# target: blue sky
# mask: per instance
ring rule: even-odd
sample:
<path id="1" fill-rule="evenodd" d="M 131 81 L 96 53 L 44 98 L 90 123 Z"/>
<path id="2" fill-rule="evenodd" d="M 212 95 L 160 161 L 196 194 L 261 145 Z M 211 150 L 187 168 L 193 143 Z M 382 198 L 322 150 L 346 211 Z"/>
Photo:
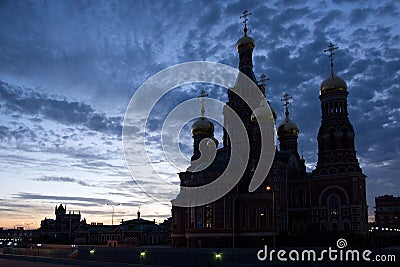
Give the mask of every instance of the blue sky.
<path id="1" fill-rule="evenodd" d="M 245 8 L 253 12 L 249 19 L 250 35 L 255 39 L 254 70 L 257 77 L 263 73 L 272 79 L 267 83 L 267 96 L 278 113 L 278 123 L 282 120 L 284 111 L 280 100 L 285 91 L 292 95 L 291 116 L 300 128 L 299 150 L 303 151 L 309 171 L 316 165 L 317 153 L 316 137 L 320 123 L 319 85 L 329 75 L 329 61 L 323 51 L 331 41 L 340 47 L 335 56 L 335 72 L 348 83 L 350 119 L 355 129 L 357 155 L 367 179 L 367 196 L 371 215 L 375 196 L 385 194 L 399 195 L 400 138 L 399 134 L 400 106 L 400 29 L 399 22 L 400 4 L 396 1 L 304 1 L 272 1 L 0 1 L 0 203 L 0 227 L 9 227 L 34 222 L 36 227 L 44 217 L 53 217 L 55 204 L 66 203 L 68 209 L 79 210 L 88 221 L 111 223 L 111 208 L 105 203 L 122 203 L 115 210 L 115 220 L 135 217 L 139 206 L 145 218 L 161 220 L 170 216 L 170 206 L 164 203 L 157 203 L 136 185 L 125 165 L 121 137 L 123 117 L 130 99 L 138 87 L 155 73 L 175 64 L 198 60 L 216 61 L 236 67 L 239 60 L 234 46 L 241 33 L 242 27 L 239 17 Z M 163 115 L 180 102 L 197 96 L 200 87 L 193 86 L 186 88 L 178 88 L 158 103 L 148 126 L 152 133 L 160 129 L 160 122 Z M 182 148 L 185 155 L 190 156 L 192 142 L 188 125 L 181 132 Z M 219 87 L 207 90 L 210 97 L 225 101 L 227 92 Z M 177 183 L 176 171 L 166 168 L 165 175 Z M 151 146 L 153 156 L 162 154 L 157 146 Z M 217 128 L 217 138 L 221 137 L 220 128 Z"/>

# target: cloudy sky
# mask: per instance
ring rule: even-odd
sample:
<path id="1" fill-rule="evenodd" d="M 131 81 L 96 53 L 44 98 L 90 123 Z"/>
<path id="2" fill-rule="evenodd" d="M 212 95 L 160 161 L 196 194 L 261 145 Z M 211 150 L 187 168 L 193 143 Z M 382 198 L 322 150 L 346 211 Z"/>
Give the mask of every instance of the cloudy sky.
<path id="1" fill-rule="evenodd" d="M 245 8 L 253 12 L 249 19 L 250 35 L 255 39 L 254 68 L 256 76 L 264 73 L 271 78 L 267 85 L 267 96 L 278 113 L 278 123 L 283 119 L 283 109 L 280 100 L 285 91 L 292 95 L 291 116 L 300 127 L 299 150 L 303 151 L 310 172 L 315 166 L 317 155 L 316 138 L 320 122 L 319 85 L 329 74 L 329 61 L 323 51 L 331 41 L 340 47 L 335 56 L 335 72 L 348 82 L 350 119 L 355 129 L 357 155 L 367 179 L 368 204 L 373 215 L 374 196 L 385 194 L 400 195 L 399 169 L 400 163 L 400 87 L 400 4 L 396 1 L 307 1 L 279 0 L 272 1 L 0 1 L 0 227 L 12 227 L 34 222 L 36 227 L 44 217 L 54 217 L 54 206 L 61 203 L 66 204 L 68 209 L 79 210 L 89 222 L 111 223 L 112 208 L 104 204 L 122 204 L 115 207 L 115 221 L 134 218 L 139 207 L 144 217 L 160 221 L 171 215 L 168 203 L 155 201 L 134 182 L 125 164 L 122 142 L 122 125 L 125 111 L 131 98 L 139 86 L 154 74 L 175 64 L 203 60 L 218 62 L 236 67 L 239 60 L 234 46 L 241 34 L 242 26 L 239 17 Z M 160 119 L 180 102 L 197 96 L 199 89 L 196 85 L 183 88 L 178 88 L 157 103 L 147 126 L 149 143 L 160 128 Z M 190 125 L 186 125 L 180 133 L 182 153 L 189 157 L 191 148 Z M 155 160 L 154 164 L 176 185 L 179 180 L 174 169 L 164 166 L 165 162 Z M 208 89 L 209 97 L 225 101 L 226 93 L 223 88 Z M 162 155 L 159 146 L 149 145 L 149 154 Z M 218 127 L 216 137 L 222 137 Z"/>

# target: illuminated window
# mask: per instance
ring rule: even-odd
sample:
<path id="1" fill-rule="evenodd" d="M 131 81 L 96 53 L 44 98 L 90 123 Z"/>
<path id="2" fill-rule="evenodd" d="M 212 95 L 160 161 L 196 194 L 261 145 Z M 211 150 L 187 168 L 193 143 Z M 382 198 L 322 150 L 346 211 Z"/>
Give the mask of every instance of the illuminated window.
<path id="1" fill-rule="evenodd" d="M 206 222 L 205 224 L 206 228 L 211 228 L 213 225 L 213 209 L 212 204 L 207 204 L 206 207 Z"/>
<path id="2" fill-rule="evenodd" d="M 260 210 L 259 214 L 260 218 L 259 216 L 260 224 L 260 228 L 266 228 L 267 224 L 266 225 L 267 219 L 267 212 L 266 207 L 261 207 Z"/>
<path id="3" fill-rule="evenodd" d="M 202 207 L 197 207 L 196 210 L 196 228 L 203 228 L 203 207 L 201 206 Z"/>
<path id="4" fill-rule="evenodd" d="M 339 207 L 339 199 L 337 195 L 331 195 L 328 199 L 328 204 L 329 214 L 332 215 L 338 215 Z"/>

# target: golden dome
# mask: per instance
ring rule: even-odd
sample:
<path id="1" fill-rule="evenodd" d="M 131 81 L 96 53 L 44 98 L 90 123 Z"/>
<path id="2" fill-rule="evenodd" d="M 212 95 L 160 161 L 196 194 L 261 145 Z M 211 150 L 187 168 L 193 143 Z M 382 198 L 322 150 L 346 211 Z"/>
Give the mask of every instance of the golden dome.
<path id="1" fill-rule="evenodd" d="M 204 117 L 201 117 L 195 121 L 193 125 L 192 124 L 191 131 L 193 136 L 198 135 L 205 134 L 203 135 L 208 135 L 212 136 L 214 132 L 214 124 Z"/>
<path id="2" fill-rule="evenodd" d="M 236 46 L 237 51 L 239 51 L 243 46 L 250 45 L 252 49 L 253 48 L 255 47 L 254 39 L 246 35 L 242 37 L 237 41 Z"/>
<path id="3" fill-rule="evenodd" d="M 276 121 L 277 115 L 276 111 L 272 108 L 269 102 L 269 101 L 262 100 L 259 105 L 260 106 L 256 108 L 251 116 L 251 121 L 253 122 L 257 122 L 256 116 L 257 116 L 259 120 L 268 119 L 272 118 L 269 116 L 267 111 L 266 108 L 267 102 L 272 113 L 272 117 L 275 123 Z"/>
<path id="4" fill-rule="evenodd" d="M 281 137 L 289 135 L 299 136 L 299 129 L 297 125 L 290 119 L 288 115 L 287 114 L 284 120 L 279 126 L 277 131 L 278 137 Z"/>
<path id="5" fill-rule="evenodd" d="M 331 71 L 331 73 L 329 77 L 322 82 L 320 89 L 320 95 L 330 91 L 346 91 L 347 89 L 347 85 L 345 81 L 338 76 L 337 77 L 333 71 Z"/>

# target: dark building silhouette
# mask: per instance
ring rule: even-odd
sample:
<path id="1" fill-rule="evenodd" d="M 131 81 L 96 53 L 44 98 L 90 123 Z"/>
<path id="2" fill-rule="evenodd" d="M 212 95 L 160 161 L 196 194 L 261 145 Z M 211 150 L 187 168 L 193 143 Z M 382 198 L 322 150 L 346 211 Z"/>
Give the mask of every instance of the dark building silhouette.
<path id="1" fill-rule="evenodd" d="M 81 220 L 81 216 L 80 212 L 70 211 L 67 214 L 66 205 L 65 207 L 61 204 L 55 207 L 55 213 L 56 219 L 45 218 L 45 219 L 41 221 L 40 234 L 41 238 L 48 241 L 55 242 L 69 242 L 73 241 L 77 232 L 82 226 L 86 224 L 86 219 Z"/>
<path id="2" fill-rule="evenodd" d="M 162 223 L 156 224 L 155 220 L 147 220 L 142 218 L 138 210 L 136 219 L 126 220 L 122 220 L 119 225 L 105 225 L 102 223 L 97 223 L 93 222 L 89 224 L 86 223 L 86 219 L 81 220 L 81 215 L 80 211 L 77 213 L 69 211 L 68 214 L 66 208 L 61 203 L 55 210 L 56 219 L 45 218 L 41 222 L 41 226 L 38 232 L 38 240 L 45 243 L 83 244 L 104 245 L 116 246 L 123 245 L 137 246 L 146 245 L 164 245 L 170 243 L 170 219 L 166 220 Z"/>
<path id="3" fill-rule="evenodd" d="M 379 196 L 375 198 L 375 225 L 382 228 L 396 229 L 400 229 L 400 197 L 396 197 L 392 195 L 382 195 L 384 196 Z"/>
<path id="4" fill-rule="evenodd" d="M 160 224 L 156 224 L 155 220 L 147 220 L 140 217 L 140 213 L 138 210 L 136 219 L 126 220 L 122 220 L 119 225 L 104 225 L 101 223 L 93 223 L 82 226 L 78 232 L 74 242 L 77 244 L 105 245 L 114 246 L 124 246 L 161 245 L 169 244 L 170 240 L 169 225 L 167 220 Z"/>
<path id="5" fill-rule="evenodd" d="M 321 83 L 320 96 L 322 116 L 318 137 L 318 161 L 315 171 L 307 174 L 304 157 L 299 155 L 297 141 L 300 130 L 290 117 L 288 105 L 291 98 L 288 94 L 284 94 L 285 116 L 276 129 L 279 142 L 271 169 L 258 189 L 252 193 L 248 193 L 248 186 L 259 160 L 261 143 L 259 123 L 248 105 L 237 95 L 229 90 L 227 105 L 237 113 L 246 128 L 250 144 L 250 156 L 245 172 L 236 186 L 224 196 L 216 201 L 202 206 L 186 207 L 172 206 L 172 220 L 171 233 L 173 245 L 192 247 L 259 247 L 269 242 L 278 234 L 282 241 L 284 236 L 289 237 L 303 236 L 308 232 L 308 239 L 317 239 L 322 235 L 348 234 L 354 236 L 365 235 L 367 228 L 367 210 L 365 188 L 365 178 L 357 160 L 354 142 L 354 130 L 348 118 L 347 105 L 347 83 L 335 74 L 333 68 L 333 52 L 336 48 L 331 43 L 326 52 L 330 52 L 331 71 L 330 76 Z M 202 139 L 207 138 L 214 140 L 214 125 L 205 117 L 203 107 L 201 117 L 192 125 L 192 134 L 194 141 L 194 152 L 191 166 L 184 172 L 179 173 L 181 186 L 195 187 L 207 184 L 217 179 L 224 171 L 229 161 L 232 151 L 229 137 L 226 129 L 232 127 L 224 112 L 224 123 L 223 146 L 219 149 L 213 162 L 205 169 L 200 171 L 195 160 L 200 157 L 199 146 Z M 265 76 L 258 82 L 253 71 L 252 54 L 256 43 L 247 33 L 247 18 L 248 13 L 244 13 L 244 35 L 237 41 L 236 46 L 239 57 L 239 70 L 253 81 L 265 96 Z M 272 109 L 275 122 L 276 113 Z"/>

